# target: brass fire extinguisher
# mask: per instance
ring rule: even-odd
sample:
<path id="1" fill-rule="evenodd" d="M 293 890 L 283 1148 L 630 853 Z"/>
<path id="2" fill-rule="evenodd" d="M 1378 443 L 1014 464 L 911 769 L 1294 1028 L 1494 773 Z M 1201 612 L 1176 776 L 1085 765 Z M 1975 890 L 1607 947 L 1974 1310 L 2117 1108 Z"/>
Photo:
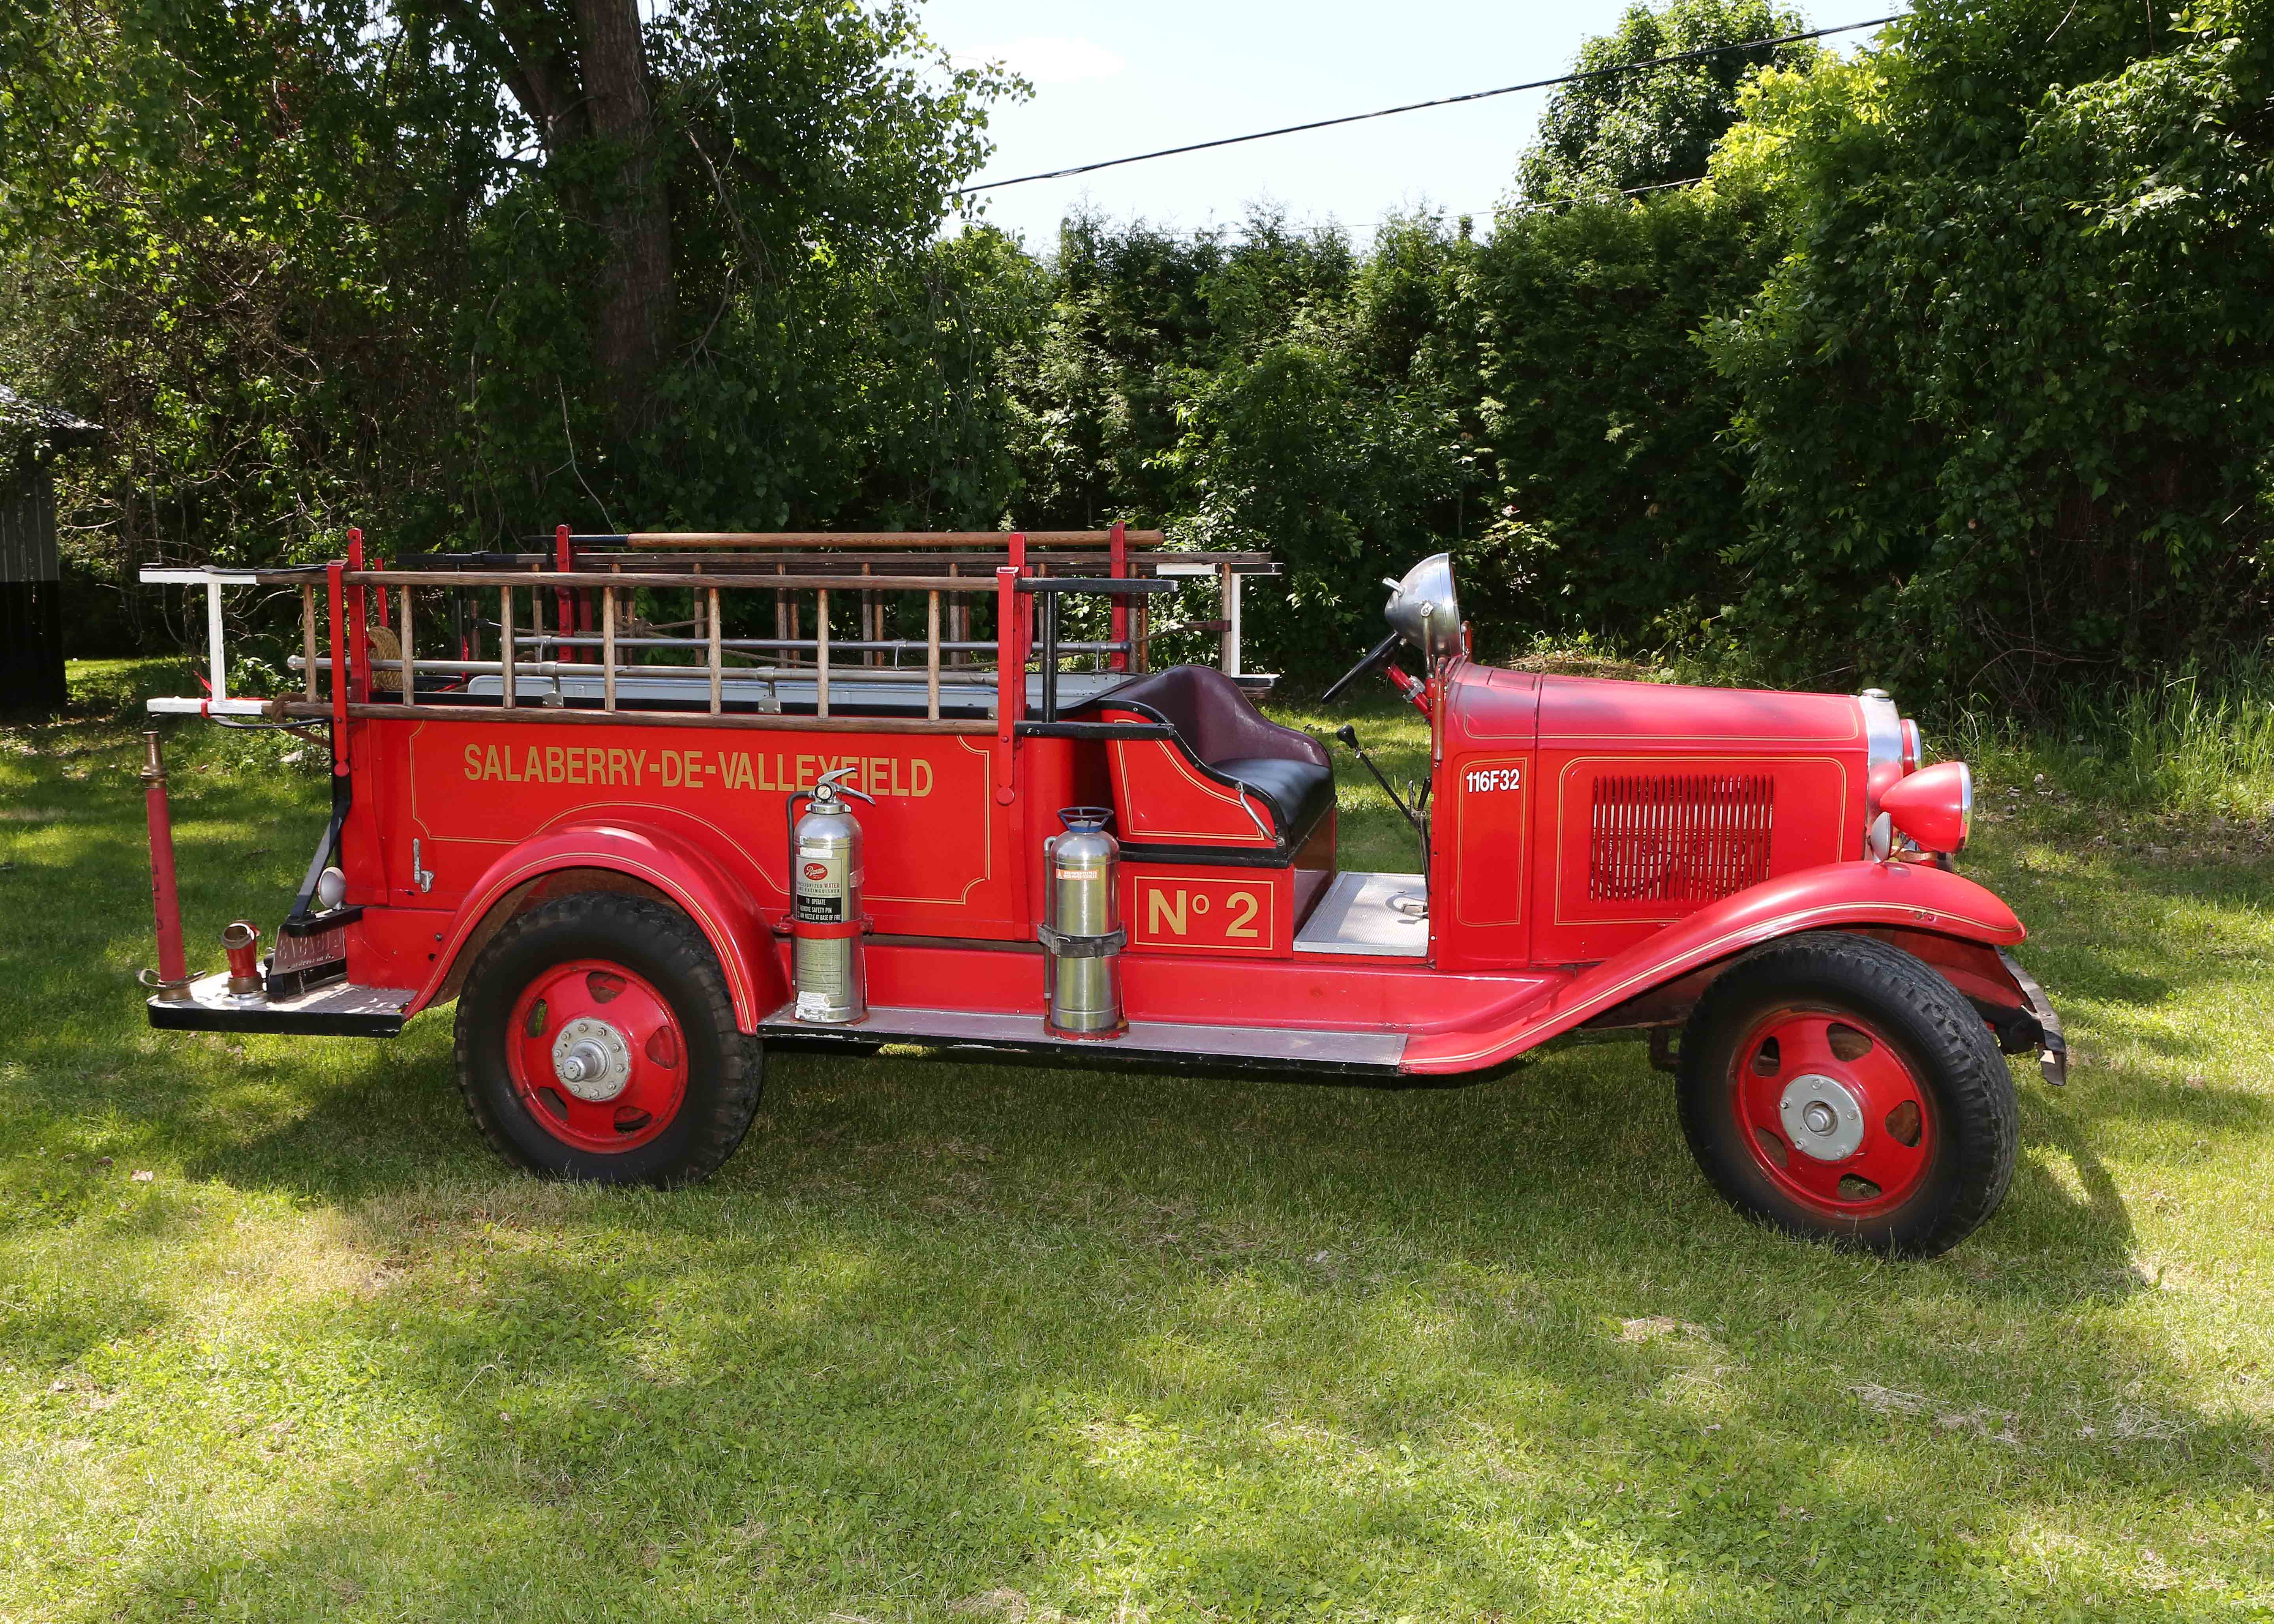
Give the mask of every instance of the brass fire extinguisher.
<path id="1" fill-rule="evenodd" d="M 1043 947 L 1048 1029 L 1058 1036 L 1111 1039 L 1126 1031 L 1117 959 L 1126 944 L 1126 932 L 1119 923 L 1117 874 L 1119 844 L 1106 828 L 1113 815 L 1108 808 L 1074 807 L 1059 811 L 1065 831 L 1044 841 L 1044 865 L 1047 880 L 1045 921 L 1035 932 Z"/>
<path id="2" fill-rule="evenodd" d="M 846 797 L 873 804 L 873 797 L 840 781 L 858 771 L 848 766 L 824 774 L 811 791 L 794 793 L 787 805 L 793 815 L 800 799 L 809 803 L 803 815 L 794 816 L 791 835 L 793 959 L 795 1019 L 819 1024 L 844 1025 L 861 1021 L 867 1014 L 865 976 L 860 939 L 864 925 L 861 899 L 863 872 L 862 830 Z"/>

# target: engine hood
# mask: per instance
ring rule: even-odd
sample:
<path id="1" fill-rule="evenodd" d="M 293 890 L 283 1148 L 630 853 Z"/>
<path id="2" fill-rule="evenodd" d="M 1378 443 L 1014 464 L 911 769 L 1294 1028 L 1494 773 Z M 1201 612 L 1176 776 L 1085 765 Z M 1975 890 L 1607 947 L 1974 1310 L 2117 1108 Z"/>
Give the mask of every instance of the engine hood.
<path id="1" fill-rule="evenodd" d="M 1689 749 L 1796 748 L 1818 750 L 1864 749 L 1866 740 L 1862 705 L 1854 696 L 1697 687 L 1549 675 L 1540 679 L 1537 735 L 1540 742 L 1618 743 Z"/>

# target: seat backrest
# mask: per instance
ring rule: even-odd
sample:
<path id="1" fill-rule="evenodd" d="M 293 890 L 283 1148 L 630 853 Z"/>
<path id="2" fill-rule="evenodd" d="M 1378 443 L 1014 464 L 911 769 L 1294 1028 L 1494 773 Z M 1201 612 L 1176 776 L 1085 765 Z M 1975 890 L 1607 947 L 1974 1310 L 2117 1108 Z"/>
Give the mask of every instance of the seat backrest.
<path id="1" fill-rule="evenodd" d="M 1193 756 L 1209 764 L 1245 758 L 1301 760 L 1326 765 L 1329 759 L 1323 746 L 1306 733 L 1274 724 L 1261 715 L 1235 680 L 1210 666 L 1177 665 L 1112 688 L 1094 702 L 1102 708 L 1126 707 L 1151 713 L 1174 727 Z"/>

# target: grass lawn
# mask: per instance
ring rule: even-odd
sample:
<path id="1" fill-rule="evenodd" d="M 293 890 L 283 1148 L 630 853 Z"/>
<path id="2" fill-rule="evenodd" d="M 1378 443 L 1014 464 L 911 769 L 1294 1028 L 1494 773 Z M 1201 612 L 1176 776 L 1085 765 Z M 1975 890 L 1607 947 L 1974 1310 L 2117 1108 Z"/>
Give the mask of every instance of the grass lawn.
<path id="1" fill-rule="evenodd" d="M 71 719 L 0 729 L 0 1619 L 487 1620 L 1879 1619 L 2274 1615 L 2273 853 L 2234 827 L 2125 817 L 2086 798 L 2075 754 L 1978 762 L 1989 820 L 1966 867 L 2014 902 L 2037 933 L 2020 954 L 2059 1003 L 2082 1061 L 2066 1094 L 2022 1084 L 2023 1161 L 2000 1215 L 1946 1259 L 1896 1267 L 1777 1239 L 1723 1209 L 1690 1164 L 1662 1079 L 1634 1045 L 1565 1049 L 1478 1088 L 1404 1092 L 787 1055 L 772 1062 L 760 1126 L 716 1182 L 673 1195 L 595 1193 L 508 1174 L 463 1118 L 445 1012 L 388 1043 L 150 1033 L 132 976 L 152 959 L 132 695 L 151 667 L 86 665 Z M 237 913 L 273 925 L 320 828 L 324 781 L 290 739 L 185 725 L 172 733 L 176 818 L 194 963 Z M 1362 773 L 1344 774 L 1353 864 L 1410 867 L 1408 841 Z M 1379 710 L 1360 725 L 1418 775 L 1419 731 Z"/>

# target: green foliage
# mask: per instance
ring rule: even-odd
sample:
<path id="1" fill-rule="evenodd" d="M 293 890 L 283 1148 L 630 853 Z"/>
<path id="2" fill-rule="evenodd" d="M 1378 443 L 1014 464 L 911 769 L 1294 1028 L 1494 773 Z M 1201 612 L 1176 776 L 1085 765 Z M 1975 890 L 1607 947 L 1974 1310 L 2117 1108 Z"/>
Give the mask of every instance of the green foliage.
<path id="1" fill-rule="evenodd" d="M 614 160 L 591 141 L 552 149 L 510 96 L 475 6 L 415 0 L 33 0 L 0 24 L 0 371 L 28 394 L 76 407 L 112 431 L 102 458 L 79 462 L 66 497 L 117 575 L 154 553 L 249 563 L 335 550 L 346 525 L 361 523 L 388 554 L 449 542 L 496 545 L 564 518 L 581 525 L 990 522 L 1011 485 L 995 360 L 1025 317 L 1031 268 L 991 233 L 935 241 L 946 192 L 979 162 L 984 103 L 1013 83 L 937 61 L 906 5 L 860 8 L 826 0 L 695 0 L 645 25 L 674 236 L 672 351 L 644 435 L 625 437 L 594 360 L 595 299 L 605 237 L 594 222 Z"/>
<path id="2" fill-rule="evenodd" d="M 1476 410 L 1495 479 L 1495 523 L 1465 560 L 1473 613 L 1495 628 L 1592 630 L 1652 647 L 1685 641 L 1718 609 L 1728 575 L 1720 557 L 1743 538 L 1743 497 L 1751 462 L 1725 435 L 1736 397 L 1692 340 L 1701 324 L 1740 308 L 1773 259 L 1774 241 L 1759 229 L 1759 209 L 1709 194 L 1675 193 L 1645 202 L 1582 203 L 1563 210 L 1506 214 L 1463 286 L 1463 332 L 1473 334 Z"/>
<path id="3" fill-rule="evenodd" d="M 1756 72 L 1767 65 L 1788 66 L 1817 59 L 1817 47 L 1805 43 L 1728 52 L 1626 72 L 1615 71 L 1652 59 L 1798 33 L 1807 26 L 1800 13 L 1758 0 L 1670 0 L 1661 10 L 1631 4 L 1614 33 L 1589 40 L 1579 53 L 1577 70 L 1600 75 L 1558 89 L 1542 117 L 1537 143 L 1524 154 L 1517 172 L 1522 197 L 1535 205 L 1671 184 L 1703 177 L 1714 143 L 1736 118 L 1740 87 Z"/>
<path id="4" fill-rule="evenodd" d="M 1793 237 L 1751 308 L 1711 330 L 1715 361 L 1743 394 L 1738 426 L 1754 450 L 1755 533 L 1736 556 L 1749 579 L 1734 626 L 1797 673 L 1877 675 L 2031 704 L 2063 685 L 2263 636 L 2267 618 L 2262 550 L 2274 519 L 2274 167 L 2262 61 L 2226 14 L 2204 12 L 2172 26 L 2134 9 L 2044 0 L 1994 9 L 1929 5 L 1868 65 L 1807 76 L 1756 93 L 1753 136 L 1733 149 L 1733 169 L 1774 180 Z"/>
<path id="5" fill-rule="evenodd" d="M 1487 238 L 1428 215 L 1391 224 L 1367 252 L 1269 212 L 1197 237 L 1077 216 L 1042 259 L 981 225 L 953 230 L 948 194 L 983 156 L 985 105 L 1017 84 L 939 62 L 907 4 L 689 0 L 644 25 L 670 243 L 670 355 L 629 410 L 603 342 L 621 149 L 538 129 L 478 22 L 572 30 L 570 0 L 508 8 L 450 0 L 32 0 L 0 20 L 0 379 L 110 425 L 105 449 L 71 463 L 64 548 L 78 577 L 124 587 L 152 553 L 243 562 L 328 552 L 354 521 L 388 554 L 440 543 L 496 545 L 564 519 L 588 528 L 1148 524 L 1187 543 L 1269 549 L 1286 562 L 1285 590 L 1249 598 L 1255 663 L 1323 676 L 1370 638 L 1378 579 L 1441 547 L 1457 553 L 1487 653 L 1577 634 L 1817 684 L 1873 681 L 2030 708 L 2189 658 L 2218 665 L 2269 632 L 2264 545 L 2274 527 L 2274 41 L 2261 0 L 2223 0 L 2163 18 L 2108 0 L 1936 1 L 1855 56 L 1787 46 L 1586 79 L 1559 94 Z M 1798 26 L 1766 0 L 1673 0 L 1586 47 L 1580 65 L 1604 68 Z"/>
<path id="6" fill-rule="evenodd" d="M 1287 567 L 1284 594 L 1257 594 L 1247 622 L 1256 657 L 1306 677 L 1329 676 L 1346 664 L 1352 643 L 1373 640 L 1379 579 L 1457 538 L 1464 509 L 1477 521 L 1476 480 L 1442 363 L 1453 264 L 1471 251 L 1433 219 L 1395 223 L 1362 266 L 1338 229 L 1292 230 L 1280 214 L 1259 211 L 1239 230 L 1177 240 L 1139 223 L 1118 230 L 1091 218 L 1069 222 L 1058 259 L 1056 296 L 1031 344 L 1013 364 L 1027 477 L 1018 512 L 1035 526 L 1097 524 L 1117 517 L 1169 527 L 1180 543 L 1272 551 Z"/>
<path id="7" fill-rule="evenodd" d="M 500 132 L 493 99 L 442 70 L 408 37 L 393 52 L 359 36 L 361 8 L 343 4 L 184 7 L 125 0 L 34 0 L 0 22 L 0 267 L 7 283 L 0 361 L 28 393 L 71 405 L 110 430 L 101 462 L 75 461 L 74 506 L 109 531 L 127 562 L 156 550 L 246 561 L 292 555 L 385 489 L 388 515 L 429 513 L 444 497 L 440 469 L 411 449 L 448 434 L 448 353 L 428 340 L 463 297 L 464 206 L 483 187 Z"/>

